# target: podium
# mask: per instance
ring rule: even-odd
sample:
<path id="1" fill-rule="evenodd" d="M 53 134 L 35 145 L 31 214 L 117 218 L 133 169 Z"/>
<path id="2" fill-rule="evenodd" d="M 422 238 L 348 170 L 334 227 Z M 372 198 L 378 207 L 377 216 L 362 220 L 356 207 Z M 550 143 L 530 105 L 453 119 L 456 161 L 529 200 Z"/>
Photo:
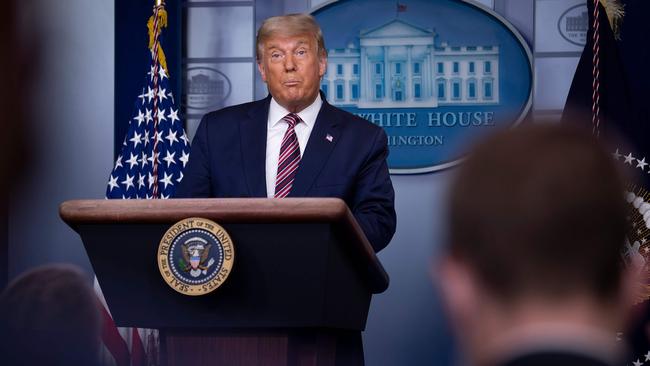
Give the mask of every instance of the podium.
<path id="1" fill-rule="evenodd" d="M 337 198 L 291 198 L 279 199 L 237 198 L 233 199 L 108 200 L 83 200 L 67 201 L 60 205 L 61 218 L 80 235 L 117 327 L 159 328 L 162 365 L 287 365 L 363 365 L 361 332 L 365 327 L 372 294 L 384 292 L 388 285 L 388 276 L 346 204 Z M 215 291 L 203 296 L 186 296 L 169 287 L 159 272 L 157 261 L 158 246 L 167 229 L 175 223 L 188 217 L 199 217 L 215 221 L 228 232 L 234 245 L 235 261 L 228 279 Z"/>

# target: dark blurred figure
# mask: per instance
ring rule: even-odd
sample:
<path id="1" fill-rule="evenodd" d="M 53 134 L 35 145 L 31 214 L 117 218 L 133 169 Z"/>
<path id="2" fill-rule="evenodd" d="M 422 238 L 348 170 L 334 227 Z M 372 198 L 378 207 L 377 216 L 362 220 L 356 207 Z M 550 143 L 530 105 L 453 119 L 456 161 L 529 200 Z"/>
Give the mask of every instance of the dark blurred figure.
<path id="1" fill-rule="evenodd" d="M 29 271 L 12 281 L 0 296 L 0 364 L 7 366 L 29 365 L 52 366 L 98 365 L 98 356 L 101 326 L 97 301 L 92 288 L 81 271 L 69 265 L 49 265 Z"/>
<path id="2" fill-rule="evenodd" d="M 33 47 L 27 45 L 23 40 L 26 35 L 21 33 L 18 21 L 19 13 L 16 1 L 10 0 L 3 2 L 3 12 L 5 16 L 0 24 L 0 71 L 0 86 L 0 112 L 0 125 L 5 132 L 0 135 L 0 188 L 3 192 L 12 185 L 17 175 L 21 175 L 27 165 L 28 161 L 23 159 L 29 157 L 29 146 L 27 146 L 26 107 L 30 99 L 28 90 L 32 77 L 34 58 Z"/>
<path id="3" fill-rule="evenodd" d="M 13 0 L 5 0 L 2 5 L 3 19 L 0 24 L 0 127 L 3 131 L 0 135 L 0 290 L 5 287 L 8 276 L 8 203 L 9 192 L 17 185 L 27 172 L 31 165 L 32 161 L 34 146 L 27 143 L 31 125 L 30 120 L 27 116 L 27 106 L 31 100 L 30 95 L 36 57 L 37 26 L 29 26 L 29 35 L 22 33 L 19 24 L 19 15 L 18 2 Z M 30 39 L 29 46 L 25 40 Z"/>
<path id="4" fill-rule="evenodd" d="M 616 340 L 617 331 L 623 328 L 629 309 L 635 300 L 636 282 L 632 271 L 626 271 L 621 258 L 625 238 L 626 218 L 622 179 L 613 159 L 595 139 L 581 131 L 558 125 L 530 125 L 499 134 L 478 146 L 459 170 L 454 182 L 450 199 L 450 246 L 439 268 L 438 281 L 462 346 L 466 347 L 467 362 L 476 365 L 623 365 L 625 355 L 622 343 Z"/>

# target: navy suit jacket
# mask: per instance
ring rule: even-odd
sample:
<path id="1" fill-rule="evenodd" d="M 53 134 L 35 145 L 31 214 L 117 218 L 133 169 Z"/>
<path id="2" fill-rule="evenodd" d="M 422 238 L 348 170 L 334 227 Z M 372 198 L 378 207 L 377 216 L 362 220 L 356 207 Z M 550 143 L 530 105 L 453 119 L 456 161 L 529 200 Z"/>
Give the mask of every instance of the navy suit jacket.
<path id="1" fill-rule="evenodd" d="M 382 129 L 361 118 L 332 106 L 323 99 L 323 103 L 303 154 L 289 197 L 339 197 L 347 203 L 376 252 L 387 246 L 393 235 L 396 225 L 396 216 L 394 208 L 394 192 L 389 174 L 386 160 L 388 153 L 386 133 Z M 271 96 L 262 100 L 230 107 L 209 113 L 204 116 L 193 139 L 189 161 L 184 170 L 184 177 L 174 197 L 267 197 L 266 186 L 266 156 L 267 122 Z"/>

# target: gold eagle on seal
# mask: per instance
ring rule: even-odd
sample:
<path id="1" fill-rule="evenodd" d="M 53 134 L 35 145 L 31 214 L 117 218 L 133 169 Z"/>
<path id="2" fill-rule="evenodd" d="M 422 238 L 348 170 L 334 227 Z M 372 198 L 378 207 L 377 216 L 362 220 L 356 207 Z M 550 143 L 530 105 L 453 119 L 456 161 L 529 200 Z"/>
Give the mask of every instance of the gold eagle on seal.
<path id="1" fill-rule="evenodd" d="M 206 270 L 210 267 L 211 263 L 206 263 L 208 260 L 212 244 L 209 244 L 205 239 L 198 237 L 192 237 L 183 243 L 181 252 L 185 265 L 183 269 L 186 272 L 190 272 L 194 275 L 198 276 L 201 272 Z"/>

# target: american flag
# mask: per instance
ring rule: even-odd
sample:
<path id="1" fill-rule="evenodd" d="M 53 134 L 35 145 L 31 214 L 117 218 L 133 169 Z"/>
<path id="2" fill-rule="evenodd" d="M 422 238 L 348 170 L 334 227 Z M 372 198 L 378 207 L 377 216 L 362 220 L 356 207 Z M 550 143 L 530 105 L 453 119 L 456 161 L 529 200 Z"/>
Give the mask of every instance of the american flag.
<path id="1" fill-rule="evenodd" d="M 182 171 L 189 159 L 189 142 L 179 115 L 179 109 L 170 88 L 169 75 L 163 50 L 159 42 L 160 30 L 167 25 L 167 15 L 163 4 L 154 7 L 154 14 L 148 21 L 151 57 L 151 65 L 144 81 L 144 86 L 136 101 L 133 115 L 119 155 L 109 178 L 106 194 L 107 199 L 166 199 L 172 197 L 176 188 L 183 178 Z M 104 329 L 102 336 L 103 346 L 102 363 L 106 365 L 127 366 L 158 365 L 158 332 L 154 330 L 116 327 L 97 281 L 95 281 L 95 290 L 103 307 Z"/>
<path id="2" fill-rule="evenodd" d="M 169 85 L 169 76 L 167 70 L 161 64 L 158 52 L 152 52 L 152 64 L 146 78 L 145 85 L 135 103 L 134 117 L 129 121 L 129 128 L 113 170 L 110 175 L 106 194 L 106 198 L 131 199 L 170 198 L 183 177 L 182 171 L 189 159 L 189 141 L 178 115 L 179 111 Z"/>

